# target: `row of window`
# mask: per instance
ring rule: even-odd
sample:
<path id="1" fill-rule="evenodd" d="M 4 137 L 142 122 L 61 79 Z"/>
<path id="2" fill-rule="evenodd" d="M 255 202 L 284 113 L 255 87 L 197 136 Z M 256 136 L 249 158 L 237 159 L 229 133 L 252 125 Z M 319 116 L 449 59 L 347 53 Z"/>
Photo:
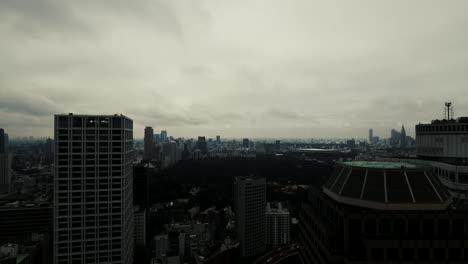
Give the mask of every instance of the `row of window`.
<path id="1" fill-rule="evenodd" d="M 396 261 L 400 260 L 407 261 L 417 260 L 422 261 L 430 261 L 428 260 L 443 261 L 448 260 L 453 261 L 457 261 L 468 258 L 468 248 L 447 248 L 449 249 L 441 248 L 385 248 L 372 248 L 370 252 L 371 254 L 370 259 L 376 261 Z M 463 253 L 465 257 L 462 256 Z"/>
<path id="2" fill-rule="evenodd" d="M 56 125 L 58 128 L 67 129 L 71 127 L 74 128 L 117 128 L 122 129 L 120 128 L 133 129 L 133 121 L 125 117 L 121 116 L 108 117 L 104 116 L 89 116 L 85 117 L 81 116 L 75 116 L 69 115 L 71 116 L 58 116 L 58 119 Z"/>
<path id="3" fill-rule="evenodd" d="M 464 124 L 457 124 L 455 125 L 451 124 L 449 125 L 417 125 L 416 128 L 416 132 L 468 132 L 468 125 Z"/>

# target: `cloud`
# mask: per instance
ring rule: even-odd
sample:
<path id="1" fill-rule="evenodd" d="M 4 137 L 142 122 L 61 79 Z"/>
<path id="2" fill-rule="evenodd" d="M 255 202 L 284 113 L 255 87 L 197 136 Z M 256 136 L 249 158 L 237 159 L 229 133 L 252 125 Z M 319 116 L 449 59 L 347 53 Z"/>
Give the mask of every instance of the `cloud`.
<path id="1" fill-rule="evenodd" d="M 468 5 L 465 1 L 384 1 L 362 0 L 359 5 L 345 1 L 297 1 L 291 2 L 262 0 L 229 2 L 216 0 L 182 1 L 149 0 L 117 1 L 6 0 L 0 2 L 0 118 L 0 126 L 8 127 L 11 136 L 52 135 L 53 113 L 93 113 L 106 114 L 123 113 L 135 119 L 135 136 L 142 136 L 144 126 L 150 125 L 158 129 L 169 129 L 174 136 L 219 135 L 226 137 L 366 137 L 367 129 L 373 127 L 376 134 L 384 135 L 404 123 L 409 134 L 413 133 L 410 127 L 419 122 L 426 122 L 441 116 L 443 101 L 453 100 L 456 116 L 468 115 L 468 107 L 465 103 L 468 71 L 468 38 L 465 33 L 468 23 L 465 11 Z"/>

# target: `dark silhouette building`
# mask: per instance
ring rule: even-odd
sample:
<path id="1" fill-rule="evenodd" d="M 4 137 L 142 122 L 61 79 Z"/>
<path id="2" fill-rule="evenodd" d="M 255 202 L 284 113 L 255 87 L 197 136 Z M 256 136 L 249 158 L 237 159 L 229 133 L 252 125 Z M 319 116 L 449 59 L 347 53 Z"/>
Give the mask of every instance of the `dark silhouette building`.
<path id="1" fill-rule="evenodd" d="M 207 138 L 200 136 L 199 135 L 197 143 L 197 148 L 202 152 L 200 153 L 206 154 L 207 152 L 207 144 L 206 139 Z"/>
<path id="2" fill-rule="evenodd" d="M 430 167 L 398 162 L 346 162 L 337 164 L 334 172 L 321 190 L 313 188 L 309 190 L 307 202 L 303 204 L 300 220 L 300 240 L 302 247 L 300 256 L 303 263 L 464 263 L 468 258 L 467 210 L 463 208 L 455 208 L 452 198 L 440 181 L 431 171 Z"/>

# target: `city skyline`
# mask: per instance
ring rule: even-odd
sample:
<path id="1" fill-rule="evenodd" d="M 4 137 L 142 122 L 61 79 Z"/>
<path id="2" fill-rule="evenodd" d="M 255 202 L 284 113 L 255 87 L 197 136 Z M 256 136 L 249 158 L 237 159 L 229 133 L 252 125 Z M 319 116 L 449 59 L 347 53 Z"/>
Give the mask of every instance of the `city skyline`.
<path id="1" fill-rule="evenodd" d="M 0 125 L 13 136 L 53 136 L 53 114 L 72 112 L 82 114 L 90 113 L 109 114 L 122 113 L 135 119 L 135 138 L 142 138 L 145 126 L 168 130 L 175 136 L 221 135 L 225 138 L 260 137 L 318 138 L 365 137 L 370 127 L 379 135 L 404 123 L 410 136 L 414 136 L 414 125 L 443 117 L 442 101 L 454 101 L 456 117 L 468 112 L 468 107 L 462 100 L 452 100 L 466 94 L 467 76 L 468 38 L 464 35 L 468 22 L 464 11 L 468 4 L 460 1 L 447 2 L 425 1 L 364 1 L 359 4 L 342 1 L 333 3 L 313 1 L 282 2 L 256 1 L 245 3 L 206 0 L 189 3 L 174 1 L 118 1 L 111 5 L 89 1 L 68 2 L 52 0 L 39 0 L 32 3 L 24 1 L 3 1 L 0 5 L 0 32 L 4 38 L 0 45 Z"/>

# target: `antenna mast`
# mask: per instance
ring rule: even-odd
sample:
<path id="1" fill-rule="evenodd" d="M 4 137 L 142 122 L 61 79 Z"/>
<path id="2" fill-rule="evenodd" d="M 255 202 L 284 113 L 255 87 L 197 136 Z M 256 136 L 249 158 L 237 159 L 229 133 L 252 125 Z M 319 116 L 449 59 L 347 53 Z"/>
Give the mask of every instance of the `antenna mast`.
<path id="1" fill-rule="evenodd" d="M 452 102 L 445 102 L 445 109 L 444 107 L 445 112 L 445 116 L 448 121 L 452 119 L 453 119 L 453 109 Z"/>

